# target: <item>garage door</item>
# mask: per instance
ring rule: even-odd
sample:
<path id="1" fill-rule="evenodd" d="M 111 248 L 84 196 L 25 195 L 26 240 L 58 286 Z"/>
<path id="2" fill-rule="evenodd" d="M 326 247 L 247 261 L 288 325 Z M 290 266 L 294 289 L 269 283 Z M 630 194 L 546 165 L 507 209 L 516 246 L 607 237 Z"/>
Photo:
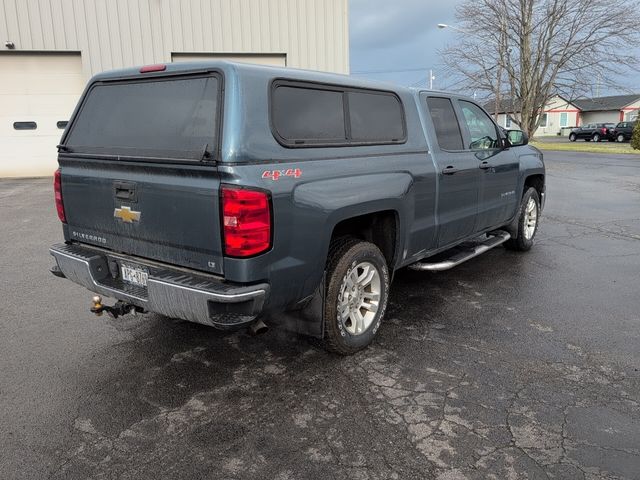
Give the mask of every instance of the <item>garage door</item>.
<path id="1" fill-rule="evenodd" d="M 258 64 L 283 67 L 286 66 L 286 54 L 229 54 L 207 53 L 172 53 L 172 61 L 176 62 L 183 61 L 196 62 L 210 60 L 224 60 Z"/>
<path id="2" fill-rule="evenodd" d="M 56 146 L 59 142 L 65 126 L 77 102 L 86 82 L 82 73 L 81 59 L 79 54 L 31 54 L 19 52 L 0 54 L 0 177 L 11 177 L 52 175 L 57 165 L 57 153 Z"/>

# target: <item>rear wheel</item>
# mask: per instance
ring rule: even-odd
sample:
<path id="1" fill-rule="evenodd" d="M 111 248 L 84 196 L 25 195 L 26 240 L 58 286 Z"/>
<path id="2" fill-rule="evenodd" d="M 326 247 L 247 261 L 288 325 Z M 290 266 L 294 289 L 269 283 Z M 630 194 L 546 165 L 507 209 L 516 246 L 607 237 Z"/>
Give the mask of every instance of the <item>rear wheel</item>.
<path id="1" fill-rule="evenodd" d="M 325 296 L 324 321 L 324 345 L 327 350 L 344 355 L 350 355 L 368 346 L 372 341 L 380 325 L 387 306 L 389 286 L 389 275 L 386 260 L 376 245 L 356 239 L 338 239 L 332 246 L 327 264 L 327 287 Z"/>
<path id="2" fill-rule="evenodd" d="M 595 142 L 600 142 L 601 140 L 601 139 L 600 135 L 596 133 L 596 134 L 593 135 L 592 140 Z"/>
<path id="3" fill-rule="evenodd" d="M 569 139 L 571 142 L 575 142 L 577 138 L 576 134 L 572 133 L 569 135 Z"/>
<path id="4" fill-rule="evenodd" d="M 540 215 L 540 200 L 536 188 L 530 187 L 525 193 L 522 199 L 518 220 L 518 228 L 516 236 L 504 243 L 505 247 L 511 250 L 522 251 L 528 251 L 533 245 L 535 235 L 537 232 Z"/>

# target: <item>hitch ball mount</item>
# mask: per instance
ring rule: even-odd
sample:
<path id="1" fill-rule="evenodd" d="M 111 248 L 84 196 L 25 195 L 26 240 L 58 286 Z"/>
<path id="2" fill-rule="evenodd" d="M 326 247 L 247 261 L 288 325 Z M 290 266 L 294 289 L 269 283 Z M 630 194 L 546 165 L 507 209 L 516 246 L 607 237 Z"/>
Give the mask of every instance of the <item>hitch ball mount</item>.
<path id="1" fill-rule="evenodd" d="M 134 315 L 138 313 L 144 313 L 144 309 L 135 305 L 118 300 L 113 306 L 109 306 L 102 304 L 102 296 L 97 295 L 92 298 L 92 304 L 90 311 L 97 316 L 101 316 L 105 311 L 114 319 L 130 313 Z"/>

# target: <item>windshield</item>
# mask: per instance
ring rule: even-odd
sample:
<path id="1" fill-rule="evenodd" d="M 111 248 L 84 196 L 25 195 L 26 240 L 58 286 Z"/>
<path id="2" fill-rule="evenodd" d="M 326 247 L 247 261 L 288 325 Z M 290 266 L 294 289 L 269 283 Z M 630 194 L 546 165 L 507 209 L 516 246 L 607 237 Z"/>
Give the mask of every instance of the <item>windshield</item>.
<path id="1" fill-rule="evenodd" d="M 217 143 L 219 79 L 215 76 L 196 77 L 180 77 L 137 80 L 129 82 L 99 83 L 90 89 L 65 141 L 65 145 L 70 152 L 199 160 L 215 151 Z"/>

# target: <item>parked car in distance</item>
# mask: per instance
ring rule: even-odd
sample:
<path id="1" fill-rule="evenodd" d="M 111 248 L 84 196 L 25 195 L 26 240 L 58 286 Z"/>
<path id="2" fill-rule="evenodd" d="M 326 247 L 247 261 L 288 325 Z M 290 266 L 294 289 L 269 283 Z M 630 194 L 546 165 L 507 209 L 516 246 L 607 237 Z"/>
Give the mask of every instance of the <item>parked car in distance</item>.
<path id="1" fill-rule="evenodd" d="M 636 122 L 619 122 L 614 129 L 613 134 L 614 139 L 618 142 L 622 142 L 629 141 L 631 139 Z"/>
<path id="2" fill-rule="evenodd" d="M 406 266 L 421 271 L 444 271 L 499 245 L 521 252 L 532 248 L 545 198 L 545 168 L 542 154 L 519 129 L 502 133 L 494 121 L 473 99 L 455 94 L 411 89 L 335 74 L 225 62 L 203 62 L 160 65 L 102 73 L 92 78 L 60 142 L 54 195 L 65 241 L 50 248 L 56 262 L 51 272 L 98 293 L 91 301 L 91 312 L 116 315 L 148 311 L 224 329 L 244 327 L 257 334 L 271 324 L 323 339 L 327 350 L 350 355 L 371 343 L 385 314 L 393 272 Z M 521 262 L 511 255 L 500 260 L 508 270 L 510 261 Z M 118 299 L 109 307 L 101 296 Z"/>
<path id="3" fill-rule="evenodd" d="M 586 141 L 591 141 L 598 142 L 605 140 L 614 141 L 615 138 L 613 132 L 615 125 L 611 123 L 592 123 L 572 129 L 569 136 L 569 140 L 573 142 L 579 139 L 582 139 Z"/>

